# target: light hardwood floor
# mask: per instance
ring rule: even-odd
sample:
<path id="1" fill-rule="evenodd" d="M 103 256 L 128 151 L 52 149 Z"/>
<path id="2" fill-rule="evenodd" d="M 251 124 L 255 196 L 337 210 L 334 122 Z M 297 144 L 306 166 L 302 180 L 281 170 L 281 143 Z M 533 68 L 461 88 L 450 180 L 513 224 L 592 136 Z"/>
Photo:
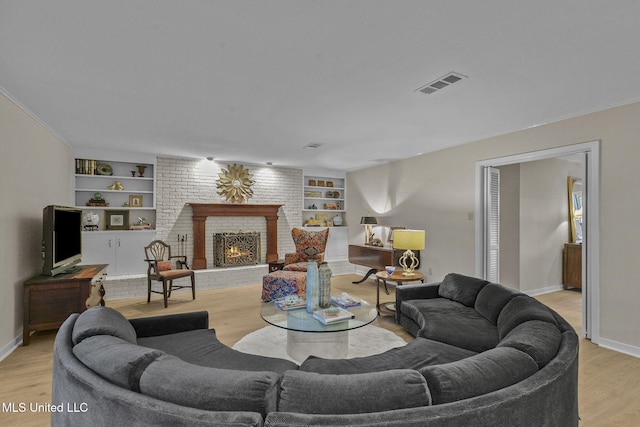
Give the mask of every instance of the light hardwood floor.
<path id="1" fill-rule="evenodd" d="M 583 338 L 580 343 L 579 392 L 581 426 L 640 426 L 640 359 L 598 347 Z M 259 316 L 261 285 L 252 285 L 218 290 L 198 291 L 196 300 L 191 300 L 189 292 L 176 292 L 170 300 L 169 307 L 164 309 L 160 296 L 154 295 L 149 305 L 144 298 L 111 301 L 107 300 L 107 305 L 121 311 L 127 318 L 142 317 L 191 311 L 208 310 L 210 318 L 210 327 L 215 328 L 219 339 L 230 347 L 245 335 L 267 325 Z M 55 331 L 44 331 L 32 334 L 30 346 L 18 348 L 0 363 L 0 402 L 4 404 L 11 403 L 35 403 L 45 404 L 51 401 L 51 382 L 52 350 Z M 581 294 L 573 291 L 560 291 L 536 297 L 541 301 L 557 311 L 579 331 L 581 319 Z M 376 285 L 372 279 L 358 286 L 350 282 L 360 277 L 353 275 L 333 277 L 333 293 L 347 292 L 374 304 L 376 300 Z M 49 426 L 49 413 L 12 413 L 0 411 L 0 426 Z M 379 317 L 373 324 L 390 330 L 409 342 L 413 338 L 390 317 Z M 381 299 L 393 300 L 393 287 L 389 287 L 391 293 L 388 297 L 381 291 Z"/>

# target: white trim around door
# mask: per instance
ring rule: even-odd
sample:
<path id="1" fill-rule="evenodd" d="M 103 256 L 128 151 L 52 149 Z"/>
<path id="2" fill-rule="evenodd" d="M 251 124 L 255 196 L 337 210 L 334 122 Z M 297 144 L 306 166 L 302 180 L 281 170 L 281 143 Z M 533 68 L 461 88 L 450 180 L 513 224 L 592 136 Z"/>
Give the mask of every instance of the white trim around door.
<path id="1" fill-rule="evenodd" d="M 584 154 L 584 189 L 585 199 L 583 253 L 583 280 L 582 335 L 589 339 L 597 345 L 599 341 L 599 321 L 600 317 L 599 302 L 599 219 L 600 191 L 600 141 L 587 142 L 484 160 L 476 162 L 476 170 L 475 231 L 476 235 L 475 244 L 475 270 L 478 277 L 487 278 L 486 261 L 487 238 L 485 225 L 486 199 L 486 193 L 485 172 L 486 168 L 560 157 L 576 154 Z"/>

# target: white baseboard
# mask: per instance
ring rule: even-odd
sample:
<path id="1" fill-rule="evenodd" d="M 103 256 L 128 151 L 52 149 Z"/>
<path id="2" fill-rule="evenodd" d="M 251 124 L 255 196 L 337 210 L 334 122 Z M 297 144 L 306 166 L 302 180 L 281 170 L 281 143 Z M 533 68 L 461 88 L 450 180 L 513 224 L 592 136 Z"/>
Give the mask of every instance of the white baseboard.
<path id="1" fill-rule="evenodd" d="M 632 356 L 640 359 L 640 347 L 630 345 L 607 339 L 600 337 L 598 344 L 601 347 Z"/>
<path id="2" fill-rule="evenodd" d="M 532 297 L 540 295 L 554 292 L 558 291 L 563 290 L 563 285 L 559 284 L 561 285 L 555 285 L 537 289 L 525 291 L 520 291 L 527 295 Z"/>
<path id="3" fill-rule="evenodd" d="M 22 334 L 20 334 L 10 342 L 5 345 L 1 350 L 0 348 L 0 362 L 3 360 L 13 352 L 17 347 L 21 345 L 22 341 Z"/>

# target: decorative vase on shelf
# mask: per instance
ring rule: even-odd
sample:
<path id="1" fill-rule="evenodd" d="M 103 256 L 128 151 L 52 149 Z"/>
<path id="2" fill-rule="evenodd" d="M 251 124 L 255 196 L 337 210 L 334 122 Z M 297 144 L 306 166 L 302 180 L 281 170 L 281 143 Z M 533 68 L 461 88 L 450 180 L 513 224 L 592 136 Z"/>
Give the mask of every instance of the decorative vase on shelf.
<path id="1" fill-rule="evenodd" d="M 329 264 L 325 261 L 321 263 L 321 264 L 318 270 L 319 281 L 319 304 L 320 308 L 328 308 L 331 302 L 330 298 L 331 294 L 331 280 L 332 272 L 328 265 Z"/>
<path id="2" fill-rule="evenodd" d="M 306 283 L 306 308 L 307 312 L 311 313 L 318 309 L 318 301 L 319 276 L 318 267 L 316 261 L 312 260 L 308 262 L 307 270 Z"/>

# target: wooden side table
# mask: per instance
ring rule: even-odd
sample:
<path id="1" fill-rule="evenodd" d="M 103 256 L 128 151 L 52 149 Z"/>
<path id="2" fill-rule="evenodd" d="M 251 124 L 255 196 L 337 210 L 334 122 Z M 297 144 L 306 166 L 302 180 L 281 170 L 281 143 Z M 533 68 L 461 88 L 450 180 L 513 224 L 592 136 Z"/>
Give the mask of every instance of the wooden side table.
<path id="1" fill-rule="evenodd" d="M 380 282 L 382 281 L 385 287 L 385 291 L 388 296 L 389 293 L 387 287 L 387 281 L 392 281 L 397 283 L 397 286 L 401 286 L 404 282 L 420 281 L 424 284 L 424 276 L 421 272 L 416 272 L 412 275 L 408 276 L 404 276 L 402 270 L 396 270 L 390 275 L 385 271 L 376 272 L 377 288 L 376 307 L 380 316 L 391 316 L 395 315 L 395 302 L 380 303 Z M 392 309 L 389 305 L 393 305 Z"/>
<path id="2" fill-rule="evenodd" d="M 275 271 L 282 270 L 283 270 L 284 266 L 284 260 L 279 260 L 275 261 L 272 261 L 268 263 L 268 270 L 270 273 Z"/>
<path id="3" fill-rule="evenodd" d="M 99 264 L 97 265 L 81 265 L 78 270 L 71 273 L 63 273 L 55 276 L 37 275 L 24 282 L 23 340 L 23 346 L 30 345 L 30 331 L 54 329 L 59 328 L 71 313 L 80 313 L 93 306 L 105 304 L 103 297 L 105 293 L 103 283 L 106 273 L 107 264 Z"/>

